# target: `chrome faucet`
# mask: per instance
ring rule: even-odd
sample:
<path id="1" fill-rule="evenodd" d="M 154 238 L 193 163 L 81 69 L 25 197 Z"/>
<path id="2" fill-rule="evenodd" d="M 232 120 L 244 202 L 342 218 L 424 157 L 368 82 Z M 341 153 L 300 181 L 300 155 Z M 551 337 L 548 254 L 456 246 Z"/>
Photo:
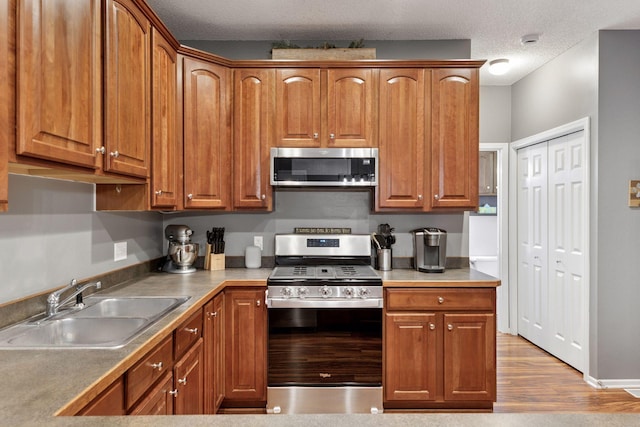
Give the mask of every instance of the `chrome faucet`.
<path id="1" fill-rule="evenodd" d="M 46 315 L 51 316 L 57 314 L 59 308 L 69 302 L 74 298 L 76 298 L 76 303 L 75 307 L 80 308 L 84 307 L 82 300 L 82 292 L 91 287 L 95 287 L 96 289 L 100 289 L 102 285 L 100 281 L 88 283 L 84 285 L 78 285 L 76 279 L 72 279 L 68 285 L 51 293 L 47 298 L 47 304 Z M 69 297 L 62 301 L 60 301 L 61 295 L 67 291 L 74 288 L 76 289 Z"/>

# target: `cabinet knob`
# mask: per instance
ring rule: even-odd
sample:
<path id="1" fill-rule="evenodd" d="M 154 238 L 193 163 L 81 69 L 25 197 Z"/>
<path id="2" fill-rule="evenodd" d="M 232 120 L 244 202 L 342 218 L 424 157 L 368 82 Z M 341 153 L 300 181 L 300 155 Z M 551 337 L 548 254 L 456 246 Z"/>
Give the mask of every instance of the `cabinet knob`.
<path id="1" fill-rule="evenodd" d="M 435 200 L 438 200 L 439 199 L 439 195 L 437 194 L 435 194 L 434 197 Z"/>
<path id="2" fill-rule="evenodd" d="M 194 334 L 198 334 L 198 328 L 185 328 L 184 330 L 187 332 Z"/>
<path id="3" fill-rule="evenodd" d="M 431 330 L 435 330 L 435 326 L 436 327 L 434 323 L 430 323 L 429 325 L 429 329 Z"/>
<path id="4" fill-rule="evenodd" d="M 100 154 L 105 154 L 106 151 L 104 146 L 100 146 L 102 147 L 96 149 L 96 152 Z"/>
<path id="5" fill-rule="evenodd" d="M 119 157 L 119 153 L 116 149 L 116 151 L 110 153 L 110 156 L 114 158 L 118 158 Z"/>
<path id="6" fill-rule="evenodd" d="M 188 200 L 192 200 L 193 198 L 193 193 L 192 195 L 191 193 L 187 195 Z"/>
<path id="7" fill-rule="evenodd" d="M 256 300 L 256 306 L 259 307 L 261 306 L 261 302 L 260 300 Z"/>
<path id="8" fill-rule="evenodd" d="M 264 194 L 261 195 L 261 200 L 265 200 L 266 199 L 266 195 Z"/>
<path id="9" fill-rule="evenodd" d="M 486 189 L 489 190 L 491 189 L 491 186 L 487 186 Z"/>
<path id="10" fill-rule="evenodd" d="M 330 133 L 329 137 L 332 141 L 333 140 L 335 139 L 335 135 L 334 133 Z"/>
<path id="11" fill-rule="evenodd" d="M 155 194 L 158 196 L 161 196 L 163 192 L 162 190 L 158 190 L 156 192 L 155 190 Z"/>
<path id="12" fill-rule="evenodd" d="M 175 398 L 176 398 L 178 394 L 178 390 L 176 389 L 172 390 L 171 389 L 168 393 L 171 395 Z"/>
<path id="13" fill-rule="evenodd" d="M 443 304 L 444 302 L 444 298 L 442 297 L 438 297 L 437 301 L 438 301 L 439 304 Z"/>
<path id="14" fill-rule="evenodd" d="M 177 380 L 178 383 L 182 385 L 187 385 L 187 377 L 185 376 L 186 377 Z"/>
<path id="15" fill-rule="evenodd" d="M 209 318 L 213 317 L 217 317 L 217 312 L 213 311 L 215 312 L 208 312 L 206 313 Z"/>
<path id="16" fill-rule="evenodd" d="M 313 133 L 313 139 L 317 139 L 319 138 L 319 134 L 317 133 Z"/>
<path id="17" fill-rule="evenodd" d="M 418 195 L 418 200 L 421 200 L 419 201 L 423 200 L 423 195 L 419 194 L 421 195 Z"/>
<path id="18" fill-rule="evenodd" d="M 451 331 L 453 330 L 453 326 L 452 324 L 448 324 L 447 327 L 448 330 Z"/>
<path id="19" fill-rule="evenodd" d="M 163 366 L 163 364 L 161 361 L 157 363 L 152 363 L 150 366 L 154 369 L 162 370 Z"/>

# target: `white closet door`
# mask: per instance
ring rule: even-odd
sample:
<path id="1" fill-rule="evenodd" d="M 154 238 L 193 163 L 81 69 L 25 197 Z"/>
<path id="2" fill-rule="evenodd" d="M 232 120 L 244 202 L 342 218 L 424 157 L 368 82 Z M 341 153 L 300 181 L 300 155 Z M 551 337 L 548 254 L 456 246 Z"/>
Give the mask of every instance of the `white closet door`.
<path id="1" fill-rule="evenodd" d="M 547 143 L 543 143 L 518 150 L 517 210 L 518 223 L 518 333 L 542 348 L 547 347 L 548 309 L 547 210 Z"/>
<path id="2" fill-rule="evenodd" d="M 585 269 L 585 237 L 586 187 L 585 183 L 586 169 L 586 156 L 583 130 L 548 142 L 549 234 L 549 346 L 545 349 L 582 372 L 584 368 L 584 339 L 586 332 L 586 326 L 584 309 L 586 294 L 584 273 Z"/>

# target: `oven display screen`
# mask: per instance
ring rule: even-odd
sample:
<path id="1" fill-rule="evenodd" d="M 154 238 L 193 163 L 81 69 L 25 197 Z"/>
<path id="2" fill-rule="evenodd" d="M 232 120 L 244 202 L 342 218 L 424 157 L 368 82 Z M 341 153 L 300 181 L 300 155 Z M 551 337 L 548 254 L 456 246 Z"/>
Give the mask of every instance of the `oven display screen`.
<path id="1" fill-rule="evenodd" d="M 334 248 L 340 247 L 339 243 L 339 239 L 338 239 L 337 239 L 315 238 L 317 239 L 307 239 L 307 247 L 311 247 L 315 248 L 320 247 L 336 247 Z"/>

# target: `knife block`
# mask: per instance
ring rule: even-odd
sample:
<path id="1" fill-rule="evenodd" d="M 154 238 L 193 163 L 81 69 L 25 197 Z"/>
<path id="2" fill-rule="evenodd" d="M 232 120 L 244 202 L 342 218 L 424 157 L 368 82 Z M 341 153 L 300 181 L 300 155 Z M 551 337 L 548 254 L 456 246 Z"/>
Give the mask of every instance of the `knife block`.
<path id="1" fill-rule="evenodd" d="M 212 253 L 212 245 L 207 243 L 205 247 L 204 264 L 204 270 L 225 270 L 225 253 L 217 254 Z"/>

